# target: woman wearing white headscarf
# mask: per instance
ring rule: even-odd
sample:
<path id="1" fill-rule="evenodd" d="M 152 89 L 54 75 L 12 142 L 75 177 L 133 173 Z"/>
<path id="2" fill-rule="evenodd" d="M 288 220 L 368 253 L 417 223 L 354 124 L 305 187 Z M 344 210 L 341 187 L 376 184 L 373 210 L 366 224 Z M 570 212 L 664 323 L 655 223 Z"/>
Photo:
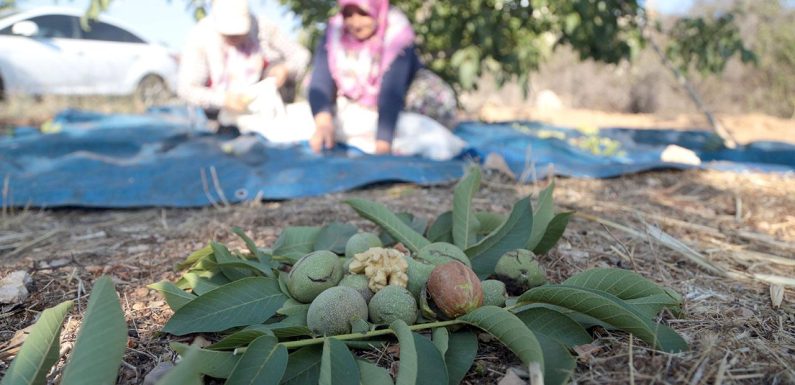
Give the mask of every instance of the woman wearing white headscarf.
<path id="1" fill-rule="evenodd" d="M 234 112 L 243 112 L 251 101 L 246 89 L 270 76 L 279 88 L 303 75 L 309 61 L 309 52 L 302 46 L 284 36 L 276 25 L 263 18 L 257 19 L 251 15 L 247 0 L 215 0 L 207 17 L 200 21 L 190 33 L 181 56 L 178 83 L 178 95 L 189 103 L 201 107 L 212 117 L 222 109 Z"/>

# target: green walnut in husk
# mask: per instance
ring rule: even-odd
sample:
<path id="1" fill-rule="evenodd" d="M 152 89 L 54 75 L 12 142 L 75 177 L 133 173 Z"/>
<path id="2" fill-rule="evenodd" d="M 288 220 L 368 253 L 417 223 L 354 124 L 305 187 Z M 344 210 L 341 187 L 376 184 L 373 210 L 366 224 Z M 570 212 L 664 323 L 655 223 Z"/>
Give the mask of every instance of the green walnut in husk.
<path id="1" fill-rule="evenodd" d="M 297 261 L 292 268 L 288 276 L 287 283 L 288 290 L 292 298 L 303 303 L 310 303 L 322 292 L 328 288 L 336 286 L 343 277 L 342 261 L 333 252 L 322 250 L 308 254 Z"/>
<path id="2" fill-rule="evenodd" d="M 355 255 L 366 251 L 373 247 L 383 247 L 382 243 L 378 236 L 372 233 L 362 232 L 353 235 L 347 242 L 345 248 L 345 255 L 347 259 L 351 259 Z"/>
<path id="3" fill-rule="evenodd" d="M 496 277 L 506 283 L 509 294 L 519 294 L 531 288 L 543 285 L 546 281 L 544 269 L 540 265 L 536 258 L 535 254 L 531 251 L 523 249 L 518 249 L 505 253 L 498 261 L 495 268 Z"/>
<path id="4" fill-rule="evenodd" d="M 366 320 L 368 316 L 368 307 L 363 297 L 355 289 L 344 286 L 337 286 L 328 289 L 319 294 L 312 302 L 309 307 L 307 313 L 307 326 L 314 334 L 327 336 L 343 334 L 347 334 L 351 332 L 351 323 L 357 319 Z"/>
<path id="5" fill-rule="evenodd" d="M 504 307 L 508 296 L 505 283 L 498 280 L 486 280 L 481 282 L 483 293 L 484 295 L 483 306 L 491 305 L 493 306 Z"/>
<path id="6" fill-rule="evenodd" d="M 435 266 L 456 260 L 463 263 L 469 267 L 471 267 L 471 263 L 467 255 L 460 249 L 456 246 L 452 244 L 444 242 L 437 242 L 426 246 L 419 250 L 415 259 Z"/>
<path id="7" fill-rule="evenodd" d="M 463 251 L 453 244 L 442 242 L 436 242 L 421 248 L 415 259 L 407 257 L 408 267 L 408 280 L 407 289 L 418 299 L 421 291 L 426 284 L 431 273 L 436 266 L 453 261 L 458 261 L 470 267 L 471 267 L 469 259 Z"/>
<path id="8" fill-rule="evenodd" d="M 369 279 L 365 275 L 357 274 L 345 275 L 342 280 L 339 282 L 338 286 L 343 286 L 350 287 L 358 291 L 362 295 L 366 302 L 370 301 L 374 294 L 368 287 Z"/>
<path id="9" fill-rule="evenodd" d="M 429 277 L 427 284 L 427 291 L 434 303 L 446 317 L 453 319 L 463 315 L 481 306 L 483 301 L 483 293 L 481 283 L 474 271 L 461 262 L 453 261 L 435 267 Z"/>
<path id="10" fill-rule="evenodd" d="M 416 323 L 418 315 L 418 309 L 416 300 L 409 291 L 400 286 L 388 285 L 373 296 L 368 305 L 370 318 L 371 321 L 378 324 L 391 324 L 394 320 L 401 319 L 409 325 Z"/>
<path id="11" fill-rule="evenodd" d="M 434 265 L 424 263 L 407 256 L 405 258 L 408 264 L 407 271 L 408 280 L 406 288 L 417 298 L 418 298 L 423 287 L 426 285 L 428 278 L 435 267 Z"/>

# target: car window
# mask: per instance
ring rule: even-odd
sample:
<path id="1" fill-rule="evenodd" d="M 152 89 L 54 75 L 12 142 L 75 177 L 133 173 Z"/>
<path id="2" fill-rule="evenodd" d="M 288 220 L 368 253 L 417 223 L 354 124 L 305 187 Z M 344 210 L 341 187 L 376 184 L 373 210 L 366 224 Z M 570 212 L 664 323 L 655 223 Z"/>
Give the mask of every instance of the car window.
<path id="1" fill-rule="evenodd" d="M 10 17 L 20 12 L 16 11 L 7 10 L 5 11 L 0 12 L 0 19 L 2 19 Z M 1 29 L 0 30 L 0 35 L 9 35 L 13 34 L 11 32 L 12 26 L 8 26 L 8 27 Z"/>
<path id="2" fill-rule="evenodd" d="M 55 38 L 75 38 L 77 35 L 77 28 L 78 18 L 73 16 L 59 15 L 44 15 L 27 19 L 34 22 L 38 25 L 39 32 L 36 37 Z"/>
<path id="3" fill-rule="evenodd" d="M 84 39 L 104 41 L 135 43 L 144 43 L 144 41 L 133 34 L 123 29 L 103 22 L 89 22 L 89 30 L 82 30 L 82 36 Z"/>

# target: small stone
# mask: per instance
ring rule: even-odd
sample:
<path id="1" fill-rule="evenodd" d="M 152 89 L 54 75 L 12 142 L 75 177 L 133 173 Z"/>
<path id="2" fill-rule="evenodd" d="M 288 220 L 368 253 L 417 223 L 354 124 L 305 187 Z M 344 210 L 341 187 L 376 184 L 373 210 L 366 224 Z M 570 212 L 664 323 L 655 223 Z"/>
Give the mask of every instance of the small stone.
<path id="1" fill-rule="evenodd" d="M 145 287 L 141 287 L 134 290 L 133 294 L 138 297 L 144 297 L 148 296 L 149 292 L 150 289 L 149 289 Z"/>
<path id="2" fill-rule="evenodd" d="M 506 373 L 504 377 L 498 382 L 498 385 L 524 385 L 528 383 L 521 379 L 514 370 L 509 369 Z"/>
<path id="3" fill-rule="evenodd" d="M 155 367 L 145 376 L 144 380 L 143 385 L 154 385 L 170 371 L 174 366 L 174 364 L 170 362 L 162 362 Z"/>
<path id="4" fill-rule="evenodd" d="M 25 271 L 14 271 L 3 278 L 0 282 L 0 303 L 11 304 L 17 304 L 23 302 L 29 296 L 29 292 L 27 288 L 32 282 L 30 275 Z"/>
<path id="5" fill-rule="evenodd" d="M 130 254 L 136 254 L 143 253 L 149 250 L 149 246 L 147 245 L 138 245 L 134 246 L 131 246 L 127 248 L 127 253 Z"/>
<path id="6" fill-rule="evenodd" d="M 73 262 L 71 261 L 73 260 L 66 258 L 61 258 L 50 261 L 46 261 L 42 262 L 40 268 L 45 269 L 56 269 L 60 267 L 63 267 Z"/>

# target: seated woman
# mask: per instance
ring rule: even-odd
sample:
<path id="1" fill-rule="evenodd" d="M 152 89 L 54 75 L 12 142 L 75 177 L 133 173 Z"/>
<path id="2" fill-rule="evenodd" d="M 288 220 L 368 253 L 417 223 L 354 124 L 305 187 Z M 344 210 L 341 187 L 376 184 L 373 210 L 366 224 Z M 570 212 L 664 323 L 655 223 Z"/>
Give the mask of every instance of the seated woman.
<path id="1" fill-rule="evenodd" d="M 277 25 L 262 17 L 258 18 L 251 14 L 247 0 L 214 0 L 209 15 L 198 23 L 190 33 L 181 56 L 178 80 L 178 95 L 190 104 L 202 108 L 211 120 L 218 119 L 221 125 L 239 125 L 236 117 L 251 113 L 252 103 L 264 97 L 271 99 L 278 98 L 277 103 L 265 103 L 281 105 L 281 97 L 275 91 L 289 92 L 289 86 L 296 83 L 303 74 L 310 58 L 308 50 L 282 34 Z"/>
<path id="2" fill-rule="evenodd" d="M 331 148 L 338 140 L 372 154 L 418 155 L 436 159 L 449 159 L 461 152 L 466 143 L 451 133 L 443 124 L 453 125 L 456 103 L 452 89 L 429 71 L 423 70 L 413 42 L 415 35 L 407 18 L 400 10 L 389 6 L 389 0 L 339 0 L 340 13 L 329 20 L 325 36 L 315 50 L 314 66 L 309 89 L 309 101 L 316 125 L 309 144 L 315 152 Z M 403 111 L 408 99 L 411 105 L 436 114 L 432 117 L 410 111 Z M 416 92 L 424 92 L 433 99 L 429 100 Z"/>

